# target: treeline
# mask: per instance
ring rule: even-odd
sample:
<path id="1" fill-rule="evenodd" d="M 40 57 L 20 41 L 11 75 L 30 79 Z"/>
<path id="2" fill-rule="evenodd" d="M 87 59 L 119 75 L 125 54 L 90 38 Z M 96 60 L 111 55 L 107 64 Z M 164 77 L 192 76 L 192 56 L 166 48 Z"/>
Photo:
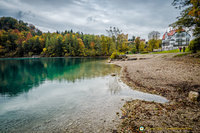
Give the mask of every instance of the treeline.
<path id="1" fill-rule="evenodd" d="M 34 55 L 37 55 L 45 57 L 71 56 L 110 56 L 113 52 L 121 54 L 128 53 L 136 53 L 151 52 L 155 49 L 161 47 L 161 40 L 149 40 L 148 43 L 140 40 L 140 37 L 134 37 L 128 41 L 128 35 L 121 32 L 118 28 L 112 27 L 107 30 L 108 36 L 102 35 L 95 35 L 85 34 L 78 32 L 73 32 L 73 30 L 64 31 L 64 32 L 44 33 L 31 24 L 25 23 L 19 19 L 19 21 L 13 18 L 9 17 L 2 17 L 0 20 L 0 57 L 30 57 Z"/>
<path id="2" fill-rule="evenodd" d="M 142 40 L 140 40 L 140 37 L 136 37 L 136 39 L 135 39 L 131 49 L 131 53 L 144 53 L 153 52 L 154 49 L 158 49 L 161 48 L 162 42 L 162 40 L 160 39 L 152 39 L 147 41 L 149 42 L 146 42 Z"/>
<path id="3" fill-rule="evenodd" d="M 57 56 L 106 56 L 110 55 L 114 52 L 117 51 L 121 52 L 125 52 L 129 50 L 128 43 L 128 36 L 121 33 L 116 36 L 110 36 L 110 37 L 102 35 L 93 35 L 85 34 L 78 32 L 73 32 L 72 30 L 63 32 L 49 33 L 43 33 L 38 29 L 35 28 L 35 26 L 25 23 L 19 19 L 19 21 L 13 18 L 9 17 L 2 17 L 0 20 L 0 57 L 20 57 L 36 55 L 52 57 Z"/>

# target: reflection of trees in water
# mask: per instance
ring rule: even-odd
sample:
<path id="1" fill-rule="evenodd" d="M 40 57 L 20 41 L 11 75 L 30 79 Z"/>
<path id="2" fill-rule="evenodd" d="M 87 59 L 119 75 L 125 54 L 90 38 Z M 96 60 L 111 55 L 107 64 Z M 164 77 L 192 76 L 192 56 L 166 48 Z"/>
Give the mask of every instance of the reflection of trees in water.
<path id="1" fill-rule="evenodd" d="M 121 86 L 119 84 L 117 77 L 113 77 L 115 78 L 111 78 L 109 81 L 109 85 L 108 83 L 109 87 L 109 91 L 112 93 L 110 94 L 118 94 L 121 90 Z"/>
<path id="2" fill-rule="evenodd" d="M 119 70 L 119 68 L 113 65 L 106 64 L 101 61 L 103 59 L 85 58 L 44 58 L 40 59 L 20 59 L 4 60 L 0 60 L 0 93 L 3 94 L 8 94 L 13 95 L 17 94 L 21 92 L 27 91 L 33 87 L 40 85 L 43 81 L 47 79 L 50 80 L 66 80 L 69 82 L 74 82 L 78 79 L 92 78 L 94 77 L 107 75 L 107 74 L 115 72 Z"/>

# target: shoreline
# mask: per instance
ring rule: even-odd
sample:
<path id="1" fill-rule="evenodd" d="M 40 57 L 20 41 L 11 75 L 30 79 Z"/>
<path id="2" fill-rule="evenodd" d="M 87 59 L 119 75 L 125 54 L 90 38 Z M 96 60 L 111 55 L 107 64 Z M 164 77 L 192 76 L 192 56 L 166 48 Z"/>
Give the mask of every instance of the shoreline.
<path id="1" fill-rule="evenodd" d="M 144 126 L 146 132 L 156 132 L 160 131 L 167 132 L 173 132 L 177 131 L 182 132 L 192 131 L 196 132 L 200 130 L 200 103 L 196 101 L 197 102 L 192 102 L 188 100 L 188 95 L 189 91 L 200 91 L 200 71 L 200 64 L 198 61 L 194 63 L 195 62 L 191 58 L 183 59 L 179 57 L 174 58 L 175 54 L 170 54 L 148 55 L 129 55 L 128 58 L 134 57 L 149 58 L 145 60 L 115 61 L 110 62 L 121 67 L 120 77 L 123 82 L 133 89 L 148 93 L 155 94 L 168 98 L 169 102 L 164 104 L 139 100 L 126 101 L 126 102 L 122 108 L 122 112 L 121 121 L 117 132 L 123 132 L 130 131 L 134 132 L 139 131 L 139 126 Z"/>
<path id="2" fill-rule="evenodd" d="M 33 57 L 27 56 L 23 56 L 25 57 L 0 57 L 0 59 L 9 59 L 22 58 L 34 58 L 32 59 L 37 58 L 35 59 L 40 58 L 105 58 L 106 59 L 110 57 L 108 56 L 61 56 L 55 57 L 43 56 Z"/>

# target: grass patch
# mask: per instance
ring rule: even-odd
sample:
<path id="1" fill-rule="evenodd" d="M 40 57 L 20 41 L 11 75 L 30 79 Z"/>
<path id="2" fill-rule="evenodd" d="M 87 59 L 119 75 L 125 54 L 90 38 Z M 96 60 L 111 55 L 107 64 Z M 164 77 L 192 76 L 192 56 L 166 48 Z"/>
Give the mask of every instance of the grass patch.
<path id="1" fill-rule="evenodd" d="M 178 53 L 179 51 L 179 49 L 175 49 L 173 50 L 163 51 L 157 52 L 153 52 L 149 54 L 156 54 L 169 53 Z"/>
<path id="2" fill-rule="evenodd" d="M 175 49 L 173 50 L 163 51 L 157 52 L 153 52 L 147 54 L 157 54 L 170 53 L 179 53 L 179 49 Z M 185 52 L 190 52 L 189 48 L 187 47 L 186 46 Z M 183 52 L 183 49 L 182 50 Z"/>
<path id="3" fill-rule="evenodd" d="M 183 54 L 178 54 L 173 57 L 180 57 L 185 56 L 191 53 L 181 53 Z"/>

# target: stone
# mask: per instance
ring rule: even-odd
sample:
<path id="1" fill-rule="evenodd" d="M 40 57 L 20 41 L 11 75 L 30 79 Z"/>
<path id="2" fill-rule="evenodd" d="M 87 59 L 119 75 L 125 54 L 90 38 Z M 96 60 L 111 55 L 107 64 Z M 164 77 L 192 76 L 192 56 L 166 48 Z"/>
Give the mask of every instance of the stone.
<path id="1" fill-rule="evenodd" d="M 127 58 L 127 56 L 125 55 L 119 55 L 119 59 Z"/>
<path id="2" fill-rule="evenodd" d="M 199 97 L 199 93 L 194 91 L 190 91 L 188 97 L 190 101 L 197 101 Z"/>
<path id="3" fill-rule="evenodd" d="M 148 58 L 146 58 L 139 58 L 139 60 L 144 60 Z"/>
<path id="4" fill-rule="evenodd" d="M 137 58 L 128 58 L 128 60 L 137 60 Z"/>
<path id="5" fill-rule="evenodd" d="M 116 73 L 112 73 L 111 76 L 116 76 Z"/>
<path id="6" fill-rule="evenodd" d="M 108 63 L 111 63 L 111 59 L 110 60 L 109 58 Z"/>

